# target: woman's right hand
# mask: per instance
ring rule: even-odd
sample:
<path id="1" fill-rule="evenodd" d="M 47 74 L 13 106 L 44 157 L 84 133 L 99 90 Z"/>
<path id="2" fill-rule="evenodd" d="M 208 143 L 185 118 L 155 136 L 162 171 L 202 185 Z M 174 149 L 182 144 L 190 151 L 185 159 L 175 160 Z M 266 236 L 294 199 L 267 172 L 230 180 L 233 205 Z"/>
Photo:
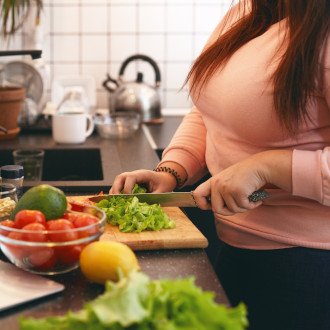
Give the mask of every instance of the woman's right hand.
<path id="1" fill-rule="evenodd" d="M 111 194 L 118 194 L 122 192 L 130 195 L 135 184 L 141 185 L 147 188 L 147 192 L 154 192 L 156 193 L 173 191 L 176 186 L 176 182 L 175 178 L 171 174 L 164 172 L 156 172 L 154 171 L 141 169 L 130 172 L 124 172 L 120 174 L 116 177 L 112 186 L 109 192 Z"/>

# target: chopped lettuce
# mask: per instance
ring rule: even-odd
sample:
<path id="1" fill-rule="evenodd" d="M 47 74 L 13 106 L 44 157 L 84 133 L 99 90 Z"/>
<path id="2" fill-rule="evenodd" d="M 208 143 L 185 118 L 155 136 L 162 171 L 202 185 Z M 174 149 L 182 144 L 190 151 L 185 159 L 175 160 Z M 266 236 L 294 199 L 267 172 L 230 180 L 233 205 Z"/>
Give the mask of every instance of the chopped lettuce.
<path id="1" fill-rule="evenodd" d="M 108 200 L 102 200 L 95 205 L 105 211 L 109 223 L 115 226 L 119 226 L 119 230 L 122 232 L 136 232 L 138 233 L 147 230 L 152 231 L 157 231 L 163 229 L 170 229 L 175 227 L 175 222 L 169 218 L 159 204 L 148 204 L 139 202 L 138 197 L 126 198 L 116 196 Z M 145 192 L 145 188 L 135 185 L 133 189 L 132 193 Z"/>
<path id="2" fill-rule="evenodd" d="M 80 330 L 106 330 L 120 330 L 124 329 L 139 330 L 244 330 L 248 324 L 245 305 L 241 303 L 234 309 L 215 303 L 213 293 L 204 291 L 195 285 L 193 278 L 177 279 L 150 280 L 146 275 L 140 272 L 133 272 L 126 278 L 122 278 L 118 283 L 108 282 L 104 293 L 94 300 L 87 303 L 82 310 L 75 313 L 70 311 L 65 315 L 38 319 L 21 317 L 20 322 L 20 330 L 67 330 L 71 329 Z"/>
<path id="3" fill-rule="evenodd" d="M 137 184 L 135 184 L 132 190 L 132 194 L 141 193 L 146 193 L 147 191 L 148 190 L 144 187 Z"/>

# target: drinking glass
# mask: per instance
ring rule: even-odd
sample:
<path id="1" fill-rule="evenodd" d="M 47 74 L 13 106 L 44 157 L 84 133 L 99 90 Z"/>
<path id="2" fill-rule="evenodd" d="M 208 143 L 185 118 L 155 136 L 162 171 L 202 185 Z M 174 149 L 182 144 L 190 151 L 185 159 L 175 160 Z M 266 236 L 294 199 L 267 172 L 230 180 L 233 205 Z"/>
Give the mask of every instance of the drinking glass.
<path id="1" fill-rule="evenodd" d="M 31 181 L 41 181 L 42 177 L 43 162 L 44 156 L 44 150 L 40 149 L 19 149 L 13 151 L 14 164 L 23 166 L 24 170 L 24 180 Z"/>

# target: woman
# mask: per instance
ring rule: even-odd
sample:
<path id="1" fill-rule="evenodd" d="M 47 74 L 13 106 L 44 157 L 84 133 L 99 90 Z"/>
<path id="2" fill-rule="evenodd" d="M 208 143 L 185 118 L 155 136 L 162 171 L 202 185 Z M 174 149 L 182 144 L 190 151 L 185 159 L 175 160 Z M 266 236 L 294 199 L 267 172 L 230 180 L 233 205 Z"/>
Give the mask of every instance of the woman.
<path id="1" fill-rule="evenodd" d="M 330 207 L 330 0 L 252 0 L 248 2 L 242 1 L 230 10 L 211 36 L 205 49 L 195 62 L 188 76 L 191 96 L 195 105 L 178 129 L 155 171 L 139 170 L 118 175 L 110 192 L 130 191 L 135 183 L 146 184 L 150 192 L 163 192 L 196 182 L 208 171 L 213 176 L 195 189 L 194 194 L 199 207 L 205 210 L 211 208 L 215 216 L 218 235 L 223 243 L 217 266 L 219 278 L 232 304 L 244 301 L 248 308 L 251 329 L 330 329 Z M 261 202 L 249 202 L 248 195 L 261 188 L 266 189 L 271 197 Z"/>

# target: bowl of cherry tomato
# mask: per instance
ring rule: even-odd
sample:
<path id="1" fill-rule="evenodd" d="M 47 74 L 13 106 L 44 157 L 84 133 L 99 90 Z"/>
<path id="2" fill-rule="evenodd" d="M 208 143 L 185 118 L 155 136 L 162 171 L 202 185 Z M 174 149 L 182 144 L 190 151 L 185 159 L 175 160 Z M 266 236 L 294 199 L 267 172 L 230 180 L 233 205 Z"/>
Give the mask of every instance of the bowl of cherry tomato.
<path id="1" fill-rule="evenodd" d="M 105 228 L 106 218 L 104 211 L 92 205 L 81 205 L 75 210 L 69 210 L 65 212 L 61 218 L 46 221 L 45 216 L 42 212 L 35 210 L 22 210 L 18 212 L 13 220 L 4 220 L 0 222 L 0 239 L 1 249 L 6 257 L 15 265 L 25 270 L 35 273 L 45 275 L 54 275 L 68 272 L 78 267 L 80 254 L 83 248 L 88 244 L 99 239 Z"/>

